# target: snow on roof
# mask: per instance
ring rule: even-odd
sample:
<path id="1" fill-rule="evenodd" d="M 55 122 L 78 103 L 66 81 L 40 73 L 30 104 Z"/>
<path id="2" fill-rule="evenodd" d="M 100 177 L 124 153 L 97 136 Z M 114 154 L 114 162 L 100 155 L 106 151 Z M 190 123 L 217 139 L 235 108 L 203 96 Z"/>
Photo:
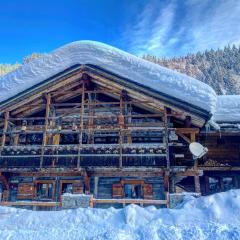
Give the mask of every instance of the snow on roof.
<path id="1" fill-rule="evenodd" d="M 240 95 L 222 95 L 217 97 L 217 102 L 216 111 L 213 116 L 213 120 L 216 122 L 240 122 Z"/>
<path id="2" fill-rule="evenodd" d="M 4 101 L 29 88 L 51 77 L 64 70 L 77 64 L 89 64 L 97 66 L 129 79 L 137 83 L 153 89 L 191 104 L 209 112 L 213 112 L 216 104 L 216 93 L 211 87 L 193 78 L 147 61 L 115 48 L 102 43 L 90 41 L 78 41 L 66 45 L 38 59 L 34 60 L 28 64 L 24 65 L 15 71 L 8 74 L 0 78 L 0 102 Z"/>

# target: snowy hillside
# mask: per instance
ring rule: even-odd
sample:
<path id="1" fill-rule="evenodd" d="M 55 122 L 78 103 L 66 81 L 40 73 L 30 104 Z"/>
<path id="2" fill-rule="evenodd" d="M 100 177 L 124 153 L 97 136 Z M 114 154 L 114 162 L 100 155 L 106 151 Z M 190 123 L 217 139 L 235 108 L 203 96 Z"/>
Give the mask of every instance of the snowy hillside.
<path id="1" fill-rule="evenodd" d="M 234 239 L 240 239 L 240 190 L 232 190 L 230 191 L 196 199 L 190 198 L 186 200 L 184 204 L 177 209 L 157 209 L 153 207 L 142 208 L 135 205 L 128 206 L 123 209 L 116 209 L 112 208 L 106 209 L 87 209 L 67 210 L 55 212 L 36 212 L 3 207 L 0 208 L 0 239 L 23 240 L 39 239 L 44 240 L 49 239 L 53 240 L 84 239 L 113 239 L 130 240 L 139 239 L 143 240 L 172 239 L 192 239 L 200 240 L 205 239 L 211 240 Z"/>
<path id="2" fill-rule="evenodd" d="M 148 60 L 166 67 L 188 75 L 210 85 L 219 95 L 226 94 L 240 94 L 240 45 L 235 47 L 234 43 L 232 46 L 226 46 L 222 49 L 212 50 L 214 49 L 203 51 L 205 52 L 199 52 L 195 54 L 189 54 L 185 56 L 164 59 L 149 55 L 144 55 L 144 59 Z"/>

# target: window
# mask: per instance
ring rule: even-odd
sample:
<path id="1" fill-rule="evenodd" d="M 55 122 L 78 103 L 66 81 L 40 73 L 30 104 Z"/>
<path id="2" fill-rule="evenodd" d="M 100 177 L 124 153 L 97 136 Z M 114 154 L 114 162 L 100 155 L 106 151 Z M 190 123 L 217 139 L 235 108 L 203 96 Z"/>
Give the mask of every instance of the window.
<path id="1" fill-rule="evenodd" d="M 60 196 L 66 193 L 76 194 L 80 194 L 83 193 L 83 182 L 79 180 L 60 180 L 59 196 Z"/>
<path id="2" fill-rule="evenodd" d="M 143 197 L 142 194 L 143 196 L 142 191 L 142 185 L 138 184 L 125 184 L 124 187 L 124 192 L 125 198 L 141 198 Z"/>
<path id="3" fill-rule="evenodd" d="M 223 177 L 222 179 L 223 183 L 223 187 L 224 189 L 222 190 L 226 191 L 232 189 L 234 187 L 233 182 L 233 178 L 231 177 Z"/>
<path id="4" fill-rule="evenodd" d="M 209 177 L 209 189 L 211 192 L 215 192 L 220 190 L 219 178 L 213 177 Z"/>
<path id="5" fill-rule="evenodd" d="M 148 184 L 143 181 L 145 180 L 121 180 L 121 182 L 113 184 L 112 193 L 113 198 L 122 198 L 139 199 L 143 198 L 146 199 L 152 199 L 153 197 L 153 193 L 152 184 Z"/>
<path id="6" fill-rule="evenodd" d="M 39 199 L 52 199 L 54 198 L 55 188 L 55 183 L 53 181 L 49 181 L 45 180 L 47 181 L 37 181 L 35 182 L 36 190 L 36 198 Z"/>
<path id="7" fill-rule="evenodd" d="M 72 193 L 73 191 L 73 184 L 71 183 L 63 183 L 62 186 L 62 194 L 67 193 Z"/>

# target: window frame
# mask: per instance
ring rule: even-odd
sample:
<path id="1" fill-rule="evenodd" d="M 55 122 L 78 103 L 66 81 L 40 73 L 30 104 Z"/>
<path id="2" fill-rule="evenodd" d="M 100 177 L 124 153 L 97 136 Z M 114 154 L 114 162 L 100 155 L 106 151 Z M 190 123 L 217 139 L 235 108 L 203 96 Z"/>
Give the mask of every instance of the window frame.
<path id="1" fill-rule="evenodd" d="M 37 200 L 54 200 L 55 198 L 56 184 L 55 180 L 35 180 L 34 183 L 35 189 L 34 198 Z M 52 198 L 43 198 L 38 197 L 37 189 L 37 185 L 40 184 L 46 184 L 48 185 L 52 184 Z M 49 190 L 49 185 L 48 187 Z"/>

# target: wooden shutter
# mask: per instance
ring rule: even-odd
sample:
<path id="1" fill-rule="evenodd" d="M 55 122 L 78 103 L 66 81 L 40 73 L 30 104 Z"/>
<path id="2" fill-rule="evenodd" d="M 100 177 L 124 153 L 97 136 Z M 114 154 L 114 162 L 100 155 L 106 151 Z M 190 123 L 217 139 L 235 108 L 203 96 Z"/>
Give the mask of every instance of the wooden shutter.
<path id="1" fill-rule="evenodd" d="M 119 125 L 123 126 L 124 124 L 124 116 L 123 115 L 119 115 L 118 118 Z"/>
<path id="2" fill-rule="evenodd" d="M 18 186 L 17 199 L 21 200 L 28 199 L 33 199 L 34 195 L 34 187 L 33 183 L 20 183 Z"/>
<path id="3" fill-rule="evenodd" d="M 144 199 L 152 199 L 153 197 L 153 193 L 152 184 L 144 184 L 143 187 L 143 193 Z"/>
<path id="4" fill-rule="evenodd" d="M 122 198 L 123 196 L 123 186 L 120 184 L 113 184 L 112 187 L 112 197 L 115 198 Z"/>
<path id="5" fill-rule="evenodd" d="M 8 201 L 9 199 L 9 191 L 8 190 L 4 190 L 2 196 L 2 201 Z"/>
<path id="6" fill-rule="evenodd" d="M 54 134 L 53 137 L 53 145 L 59 145 L 60 139 L 60 134 Z"/>

